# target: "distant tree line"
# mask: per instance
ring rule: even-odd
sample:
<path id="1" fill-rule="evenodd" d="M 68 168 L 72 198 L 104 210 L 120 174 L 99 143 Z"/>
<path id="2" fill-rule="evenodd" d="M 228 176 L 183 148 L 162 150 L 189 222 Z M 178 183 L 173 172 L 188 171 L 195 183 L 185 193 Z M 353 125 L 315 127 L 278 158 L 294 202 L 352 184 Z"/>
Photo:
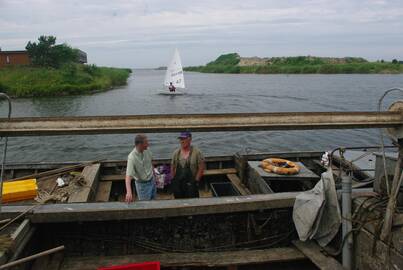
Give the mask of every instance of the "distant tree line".
<path id="1" fill-rule="evenodd" d="M 239 65 L 241 58 L 236 52 L 219 56 L 217 59 L 204 66 L 185 67 L 185 71 L 194 71 L 208 73 L 246 73 L 269 74 L 358 74 L 391 73 L 403 73 L 403 65 L 399 65 L 399 60 L 395 59 L 391 62 L 380 61 L 382 62 L 368 62 L 366 59 L 357 57 L 334 58 L 328 57 L 298 56 L 294 57 L 274 57 L 269 59 L 266 64 L 256 65 Z"/>
<path id="2" fill-rule="evenodd" d="M 78 61 L 78 50 L 71 47 L 65 43 L 56 45 L 56 37 L 52 36 L 41 36 L 38 38 L 38 42 L 33 42 L 29 41 L 26 46 L 26 49 L 34 66 L 45 67 L 49 67 L 58 68 L 65 64 L 69 63 L 73 63 Z"/>

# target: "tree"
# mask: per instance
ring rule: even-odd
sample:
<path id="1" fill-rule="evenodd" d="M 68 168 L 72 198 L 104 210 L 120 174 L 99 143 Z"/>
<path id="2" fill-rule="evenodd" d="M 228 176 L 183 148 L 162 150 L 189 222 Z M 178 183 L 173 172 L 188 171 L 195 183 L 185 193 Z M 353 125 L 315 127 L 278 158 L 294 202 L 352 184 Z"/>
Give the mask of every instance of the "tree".
<path id="1" fill-rule="evenodd" d="M 38 66 L 59 68 L 63 64 L 77 61 L 78 57 L 78 51 L 65 44 L 56 45 L 56 37 L 52 36 L 40 36 L 38 39 L 39 43 L 29 41 L 26 46 L 26 49 L 31 59 L 33 65 Z"/>
<path id="2" fill-rule="evenodd" d="M 392 64 L 398 64 L 398 60 L 397 59 L 393 59 L 392 62 Z"/>

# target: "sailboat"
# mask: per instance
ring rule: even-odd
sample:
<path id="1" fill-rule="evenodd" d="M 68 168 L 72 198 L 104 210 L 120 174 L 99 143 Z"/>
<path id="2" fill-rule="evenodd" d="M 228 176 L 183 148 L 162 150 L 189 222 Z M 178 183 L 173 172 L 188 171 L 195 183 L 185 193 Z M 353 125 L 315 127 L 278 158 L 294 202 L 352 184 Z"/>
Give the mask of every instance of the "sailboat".
<path id="1" fill-rule="evenodd" d="M 175 49 L 172 59 L 167 68 L 164 82 L 165 90 L 159 92 L 159 94 L 164 95 L 182 95 L 184 94 L 183 90 L 185 89 L 185 86 L 183 70 L 179 53 L 178 49 Z M 169 87 L 171 83 L 176 88 L 175 92 L 170 92 L 168 88 Z"/>

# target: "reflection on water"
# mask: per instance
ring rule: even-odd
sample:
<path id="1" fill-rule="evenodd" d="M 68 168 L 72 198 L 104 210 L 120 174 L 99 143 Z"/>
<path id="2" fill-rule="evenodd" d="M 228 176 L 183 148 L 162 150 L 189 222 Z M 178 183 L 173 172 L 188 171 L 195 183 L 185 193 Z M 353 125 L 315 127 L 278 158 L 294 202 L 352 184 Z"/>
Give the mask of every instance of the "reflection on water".
<path id="1" fill-rule="evenodd" d="M 127 86 L 105 92 L 89 95 L 65 97 L 24 99 L 13 100 L 13 116 L 69 116 L 155 114 L 208 113 L 313 111 L 375 111 L 379 98 L 387 88 L 403 86 L 403 75 L 244 75 L 185 73 L 188 94 L 181 96 L 165 96 L 156 94 L 161 89 L 165 71 L 143 70 L 135 70 Z M 358 146 L 379 144 L 377 130 L 331 130 L 246 132 L 194 133 L 194 141 L 206 155 L 215 155 L 230 154 L 248 149 L 253 152 L 264 151 L 326 150 L 339 146 Z M 133 144 L 133 134 L 120 135 L 90 135 L 10 138 L 7 160 L 17 162 L 86 160 L 105 159 L 125 159 Z M 177 145 L 176 134 L 149 134 L 152 150 L 156 157 L 169 157 Z M 6 115 L 6 106 L 3 101 L 0 105 L 0 115 Z M 384 103 L 389 104 L 400 95 L 391 95 Z"/>
<path id="2" fill-rule="evenodd" d="M 36 98 L 32 99 L 31 107 L 33 111 L 34 111 L 41 116 L 45 117 L 50 116 L 66 116 L 75 115 L 77 111 L 80 111 L 81 109 L 82 100 L 80 96 L 68 96 L 70 97 L 56 98 L 51 98 L 47 97 L 41 98 Z"/>

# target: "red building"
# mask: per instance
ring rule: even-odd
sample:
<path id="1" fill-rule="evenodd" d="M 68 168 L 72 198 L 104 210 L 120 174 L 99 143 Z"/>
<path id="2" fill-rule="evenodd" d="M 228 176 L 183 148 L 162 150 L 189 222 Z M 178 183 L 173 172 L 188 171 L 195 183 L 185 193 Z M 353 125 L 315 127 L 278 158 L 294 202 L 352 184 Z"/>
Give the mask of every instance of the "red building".
<path id="1" fill-rule="evenodd" d="M 31 62 L 29 57 L 27 51 L 1 51 L 0 49 L 0 68 L 8 66 L 19 65 L 29 65 Z"/>

